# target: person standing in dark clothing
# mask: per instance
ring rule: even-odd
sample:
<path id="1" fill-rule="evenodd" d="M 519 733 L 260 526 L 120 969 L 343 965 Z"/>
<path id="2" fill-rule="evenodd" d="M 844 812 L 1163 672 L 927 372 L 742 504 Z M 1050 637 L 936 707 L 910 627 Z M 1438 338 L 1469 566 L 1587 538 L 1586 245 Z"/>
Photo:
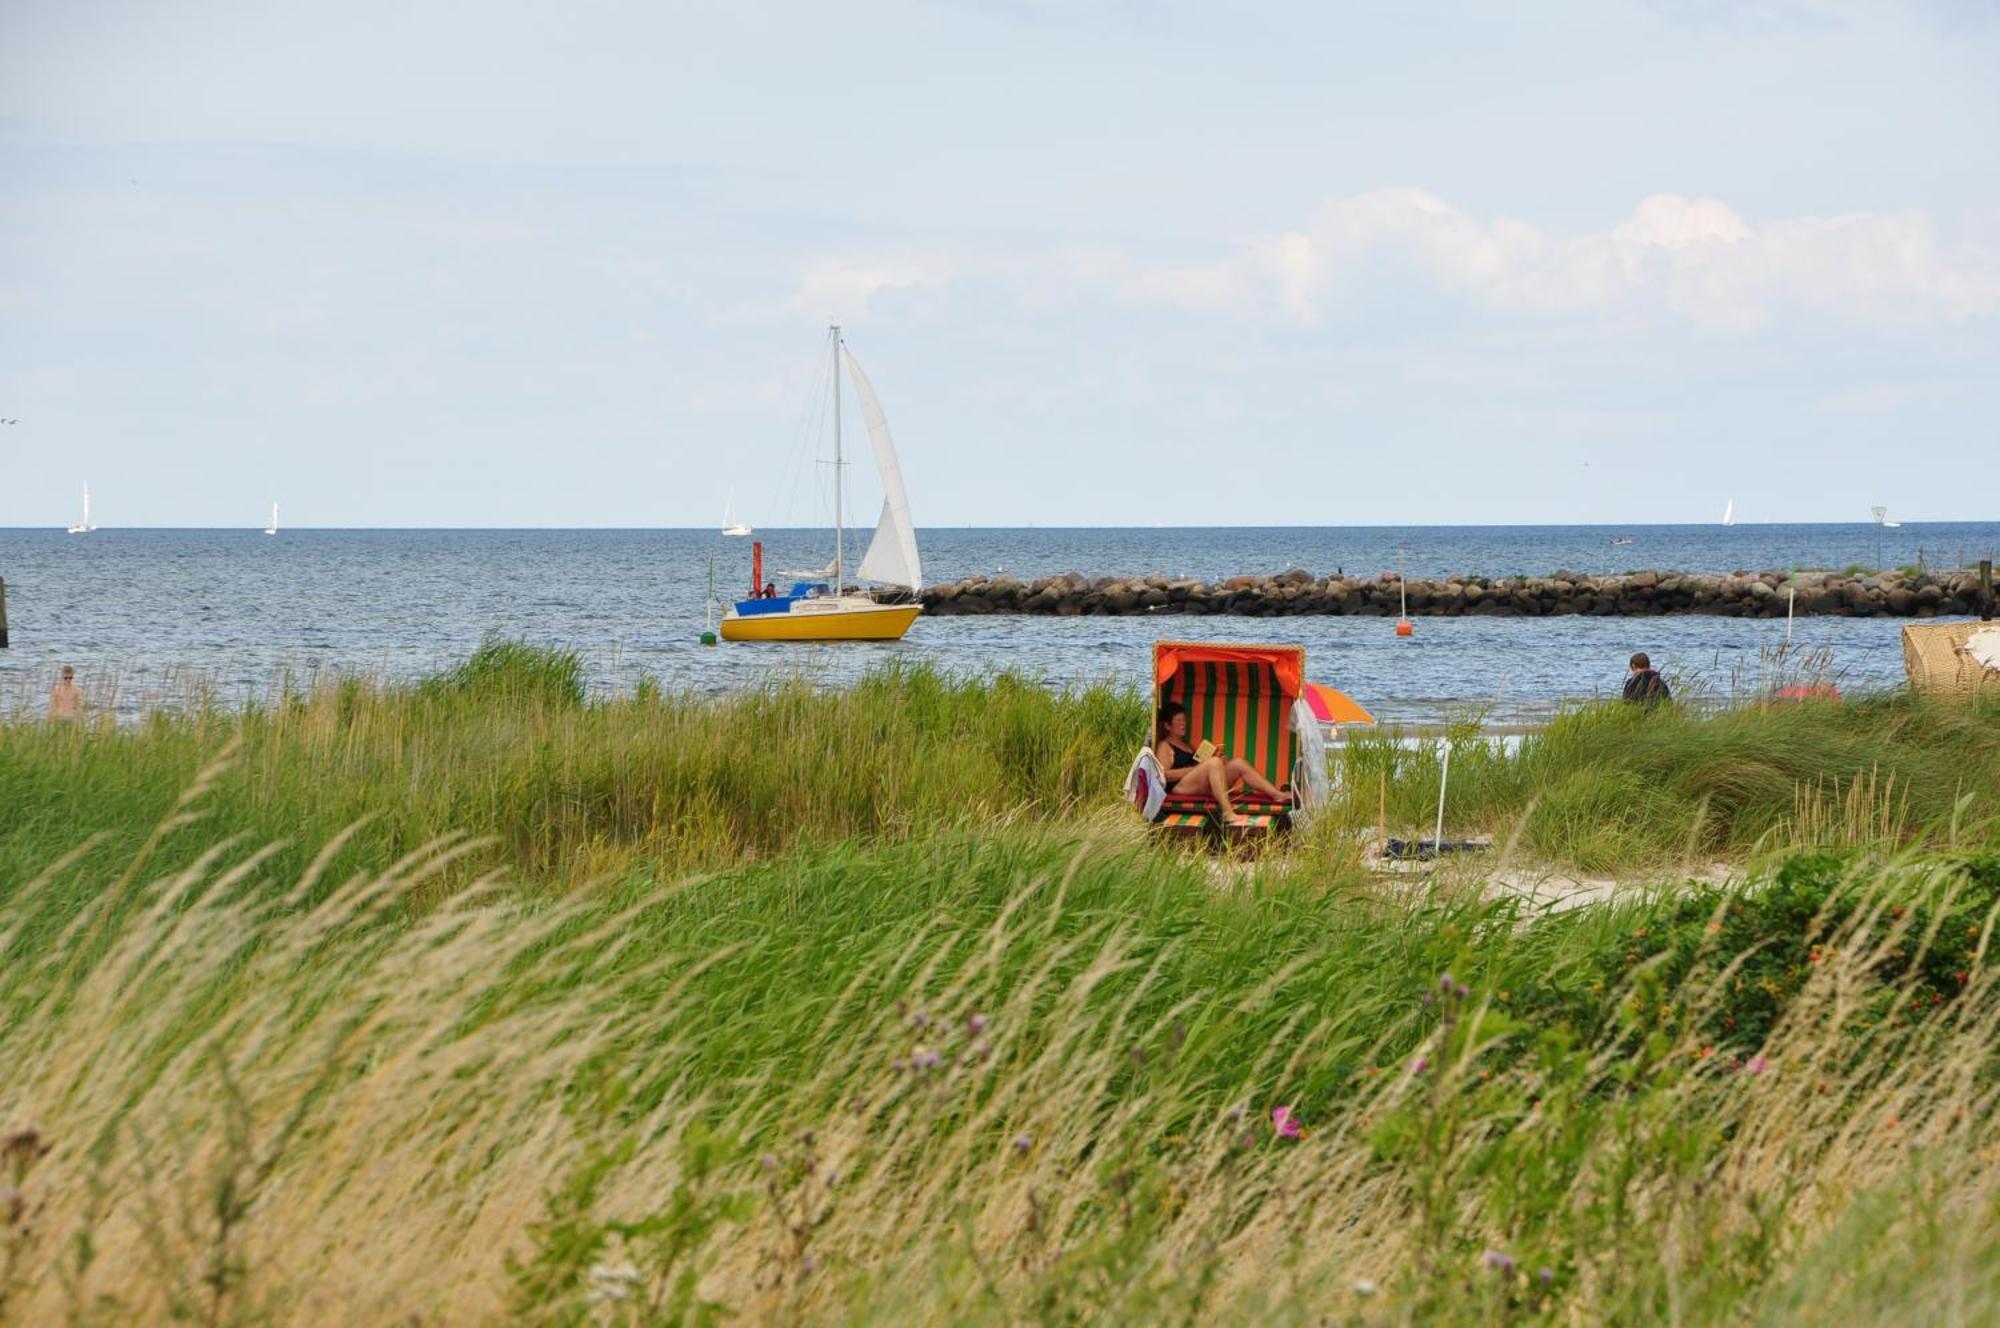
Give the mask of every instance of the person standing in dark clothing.
<path id="1" fill-rule="evenodd" d="M 1670 691 L 1664 679 L 1651 665 L 1649 655 L 1640 651 L 1632 656 L 1630 662 L 1630 673 L 1623 690 L 1623 701 L 1634 704 L 1651 705 L 1672 700 Z"/>

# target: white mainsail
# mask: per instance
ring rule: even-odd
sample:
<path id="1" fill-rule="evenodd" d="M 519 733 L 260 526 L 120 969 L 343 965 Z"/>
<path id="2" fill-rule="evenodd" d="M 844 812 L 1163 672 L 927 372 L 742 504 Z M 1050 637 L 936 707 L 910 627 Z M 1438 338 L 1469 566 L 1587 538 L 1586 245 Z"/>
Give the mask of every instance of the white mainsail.
<path id="1" fill-rule="evenodd" d="M 1733 497 L 1728 500 L 1721 524 L 1725 526 L 1733 526 L 1735 523 L 1734 502 Z"/>
<path id="2" fill-rule="evenodd" d="M 270 521 L 264 532 L 268 535 L 275 535 L 278 531 L 278 503 L 272 502 Z"/>
<path id="3" fill-rule="evenodd" d="M 883 486 L 884 501 L 876 532 L 858 569 L 861 578 L 880 583 L 920 588 L 921 568 L 908 499 L 886 417 L 870 382 L 849 350 L 846 359 Z"/>

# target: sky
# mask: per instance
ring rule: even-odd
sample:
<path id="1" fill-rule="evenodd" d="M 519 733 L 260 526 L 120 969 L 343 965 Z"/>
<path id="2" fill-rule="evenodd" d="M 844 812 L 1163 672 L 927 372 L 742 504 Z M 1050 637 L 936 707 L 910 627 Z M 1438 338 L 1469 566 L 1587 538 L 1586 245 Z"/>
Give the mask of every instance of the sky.
<path id="1" fill-rule="evenodd" d="M 87 482 L 103 526 L 261 525 L 273 500 L 297 527 L 698 527 L 719 524 L 727 494 L 753 526 L 820 525 L 826 512 L 825 325 L 837 319 L 887 409 L 918 525 L 1331 525 L 1706 522 L 1856 521 L 1878 502 L 1904 521 L 2000 519 L 2000 0 L 1580 0 L 1576 3 L 1144 3 L 1140 0 L 807 4 L 9 0 L 0 4 L 0 420 L 0 527 L 67 524 Z M 850 468 L 850 512 L 881 501 L 867 458 Z"/>

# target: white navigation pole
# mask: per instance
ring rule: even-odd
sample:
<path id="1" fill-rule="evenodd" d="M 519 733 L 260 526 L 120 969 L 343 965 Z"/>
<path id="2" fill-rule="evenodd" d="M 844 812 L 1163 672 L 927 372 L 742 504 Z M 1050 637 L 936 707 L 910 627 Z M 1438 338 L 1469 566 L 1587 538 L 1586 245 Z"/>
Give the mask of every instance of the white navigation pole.
<path id="1" fill-rule="evenodd" d="M 836 540 L 836 555 L 834 561 L 833 593 L 837 597 L 843 593 L 842 488 L 841 419 L 840 383 L 841 369 L 841 335 L 839 326 L 835 323 L 831 327 L 833 347 L 832 377 L 833 381 L 832 407 L 834 439 L 834 508 Z"/>
<path id="2" fill-rule="evenodd" d="M 1438 812 L 1434 831 L 1433 852 L 1435 857 L 1442 857 L 1443 853 L 1442 828 L 1445 812 L 1450 757 L 1452 750 L 1452 742 L 1449 735 L 1442 740 L 1442 756 Z"/>

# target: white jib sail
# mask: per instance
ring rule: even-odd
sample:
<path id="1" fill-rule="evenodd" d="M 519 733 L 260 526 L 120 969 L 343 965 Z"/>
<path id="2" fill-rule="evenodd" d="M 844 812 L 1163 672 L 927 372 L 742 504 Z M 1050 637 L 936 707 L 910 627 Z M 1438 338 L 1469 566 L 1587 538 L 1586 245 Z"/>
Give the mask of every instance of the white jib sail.
<path id="1" fill-rule="evenodd" d="M 884 504 L 876 532 L 858 569 L 860 578 L 876 582 L 918 588 L 921 584 L 921 568 L 910 509 L 899 464 L 885 415 L 870 383 L 853 355 L 847 352 L 847 364 L 873 450 L 884 491 Z"/>

